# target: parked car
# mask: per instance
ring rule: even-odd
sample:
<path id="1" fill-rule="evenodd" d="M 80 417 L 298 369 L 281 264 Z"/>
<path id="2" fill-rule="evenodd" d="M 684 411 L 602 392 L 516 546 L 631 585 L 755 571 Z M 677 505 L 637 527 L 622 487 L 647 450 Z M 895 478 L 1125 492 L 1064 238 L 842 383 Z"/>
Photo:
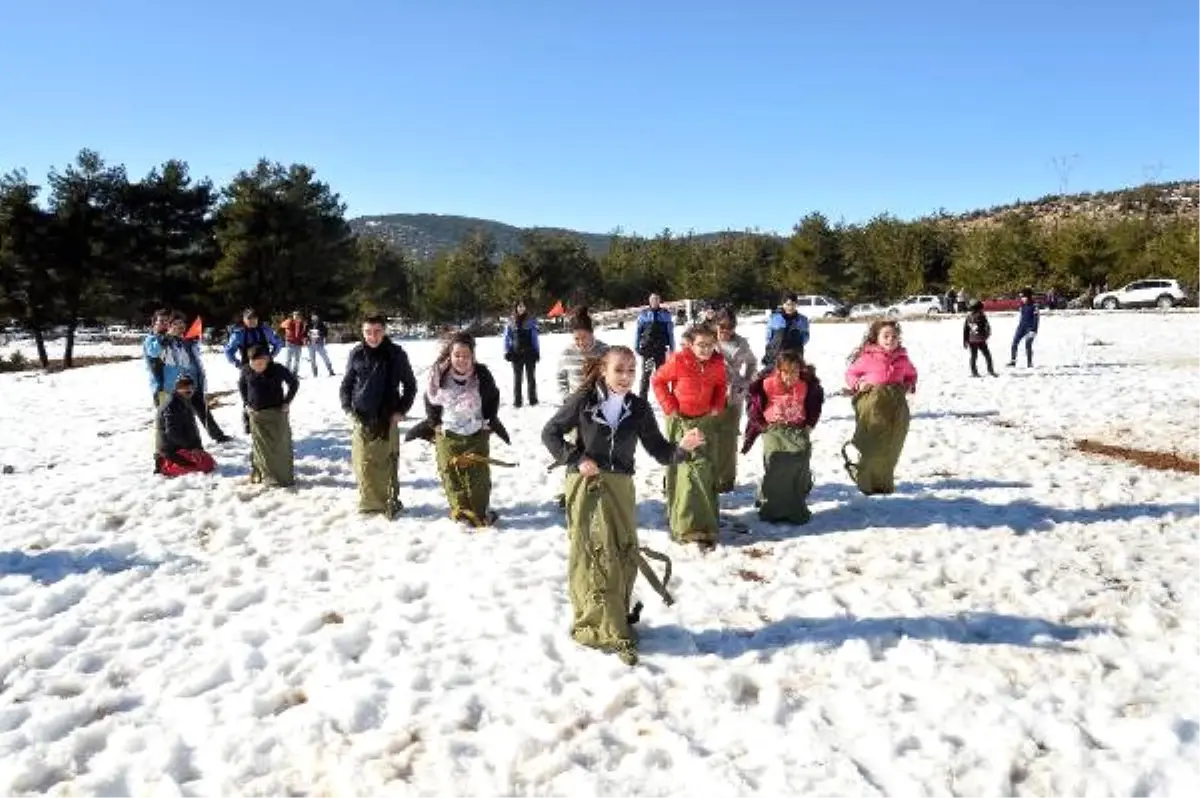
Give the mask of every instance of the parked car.
<path id="1" fill-rule="evenodd" d="M 854 319 L 866 319 L 885 316 L 887 312 L 887 308 L 877 303 L 861 303 L 850 307 L 849 318 Z"/>
<path id="2" fill-rule="evenodd" d="M 813 319 L 838 317 L 843 318 L 848 315 L 849 308 L 836 299 L 821 295 L 800 295 L 797 299 L 797 308 L 799 312 L 808 318 Z"/>
<path id="3" fill-rule="evenodd" d="M 1132 282 L 1118 289 L 1098 294 L 1093 298 L 1093 307 L 1113 310 L 1121 308 L 1156 307 L 1167 309 L 1187 301 L 1188 295 L 1178 281 L 1171 279 L 1151 278 Z"/>
<path id="4" fill-rule="evenodd" d="M 889 317 L 916 316 L 930 316 L 942 313 L 942 297 L 934 295 L 912 295 L 888 307 L 886 312 Z"/>

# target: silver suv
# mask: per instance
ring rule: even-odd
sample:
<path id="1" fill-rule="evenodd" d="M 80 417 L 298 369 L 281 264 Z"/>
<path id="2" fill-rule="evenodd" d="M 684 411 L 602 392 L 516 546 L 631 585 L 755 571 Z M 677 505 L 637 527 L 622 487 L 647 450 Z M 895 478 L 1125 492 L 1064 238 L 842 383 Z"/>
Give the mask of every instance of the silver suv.
<path id="1" fill-rule="evenodd" d="M 1132 282 L 1116 290 L 1098 294 L 1093 300 L 1093 307 L 1111 310 L 1122 308 L 1147 307 L 1157 307 L 1163 309 L 1168 309 L 1187 300 L 1187 294 L 1176 279 L 1149 278 Z"/>

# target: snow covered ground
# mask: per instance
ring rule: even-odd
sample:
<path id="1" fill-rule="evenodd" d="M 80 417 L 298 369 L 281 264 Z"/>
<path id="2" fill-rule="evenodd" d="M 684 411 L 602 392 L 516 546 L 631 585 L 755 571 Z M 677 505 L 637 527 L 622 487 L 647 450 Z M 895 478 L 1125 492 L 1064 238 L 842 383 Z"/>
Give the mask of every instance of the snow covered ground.
<path id="1" fill-rule="evenodd" d="M 742 460 L 739 490 L 722 504 L 752 528 L 704 558 L 667 542 L 657 466 L 639 456 L 642 539 L 675 559 L 677 605 L 667 609 L 647 589 L 639 667 L 575 646 L 567 634 L 564 528 L 553 500 L 562 472 L 547 473 L 537 435 L 554 407 L 501 408 L 515 445 L 493 450 L 525 468 L 494 470 L 501 529 L 469 535 L 447 517 L 430 450 L 421 442 L 402 448 L 402 493 L 409 515 L 395 522 L 359 519 L 336 378 L 305 379 L 292 413 L 300 485 L 272 492 L 245 483 L 247 448 L 234 404 L 215 411 L 237 441 L 215 449 L 221 475 L 165 481 L 150 476 L 149 390 L 139 361 L 53 374 L 0 375 L 0 516 L 0 794 L 482 794 L 1180 794 L 1200 783 L 1200 639 L 1197 635 L 1197 479 L 1072 451 L 1072 438 L 1195 452 L 1200 406 L 1195 313 L 1045 316 L 1034 370 L 1004 368 L 1013 318 L 994 318 L 1000 379 L 970 379 L 958 320 L 907 324 L 904 338 L 922 375 L 895 496 L 865 498 L 849 484 L 836 453 L 854 427 L 848 400 L 831 395 L 814 436 L 814 518 L 807 527 L 766 527 L 753 519 L 753 483 L 761 471 L 758 448 Z M 809 355 L 834 389 L 862 325 L 815 325 Z M 546 335 L 539 379 L 545 400 L 554 400 L 552 365 L 567 337 Z M 215 355 L 208 362 L 214 389 L 232 389 L 237 374 Z M 494 338 L 479 347 L 509 393 L 510 378 Z M 408 347 L 418 369 L 433 360 L 432 342 Z M 743 329 L 761 354 L 762 326 Z M 632 336 L 629 330 L 601 334 L 612 344 Z M 348 347 L 331 347 L 339 373 Z"/>

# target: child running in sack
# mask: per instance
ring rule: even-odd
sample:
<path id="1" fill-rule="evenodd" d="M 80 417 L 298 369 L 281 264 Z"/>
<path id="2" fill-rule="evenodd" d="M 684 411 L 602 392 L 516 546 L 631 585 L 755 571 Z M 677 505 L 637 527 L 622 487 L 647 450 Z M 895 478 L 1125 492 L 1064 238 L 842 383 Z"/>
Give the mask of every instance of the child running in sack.
<path id="1" fill-rule="evenodd" d="M 970 350 L 970 368 L 972 377 L 980 377 L 977 366 L 978 355 L 982 353 L 989 375 L 994 377 L 998 376 L 994 368 L 993 360 L 988 345 L 988 341 L 991 335 L 991 327 L 983 309 L 983 302 L 976 300 L 970 307 L 970 311 L 965 319 L 963 329 L 963 347 Z"/>
<path id="2" fill-rule="evenodd" d="M 759 488 L 756 502 L 761 520 L 773 523 L 805 524 L 812 518 L 806 500 L 812 489 L 810 431 L 819 420 L 824 400 L 824 391 L 812 367 L 806 365 L 799 351 L 784 349 L 776 356 L 774 369 L 757 377 L 748 389 L 746 430 L 742 453 L 747 454 L 760 434 L 763 441 L 764 474 Z"/>
<path id="3" fill-rule="evenodd" d="M 573 393 L 577 392 L 585 377 L 585 372 L 589 361 L 600 358 L 608 349 L 608 345 L 595 337 L 593 322 L 586 307 L 580 307 L 574 311 L 571 327 L 573 345 L 564 349 L 558 362 L 556 376 L 561 401 L 565 403 Z M 554 498 L 560 508 L 565 508 L 565 490 Z"/>
<path id="4" fill-rule="evenodd" d="M 500 394 L 490 369 L 475 360 L 475 341 L 468 333 L 460 332 L 453 335 L 431 368 L 425 396 L 426 419 L 407 432 L 406 440 L 420 439 L 435 442 L 438 470 L 450 507 L 450 517 L 477 527 L 494 526 L 498 515 L 490 509 L 491 479 L 490 437 L 493 433 L 506 443 L 510 442 L 508 433 L 498 417 Z"/>
<path id="5" fill-rule="evenodd" d="M 175 477 L 193 473 L 211 473 L 215 468 L 215 460 L 203 448 L 195 412 L 192 406 L 195 385 L 191 376 L 185 373 L 179 375 L 174 384 L 172 394 L 159 409 L 156 418 L 156 440 L 157 446 L 155 471 L 167 477 Z"/>
<path id="6" fill-rule="evenodd" d="M 856 428 L 853 439 L 841 448 L 848 473 L 865 495 L 894 493 L 894 472 L 906 439 L 910 418 L 907 394 L 916 392 L 917 372 L 901 343 L 899 323 L 888 320 L 878 320 L 871 323 L 860 347 L 851 354 L 845 382 L 853 395 L 852 402 L 856 417 Z M 860 452 L 858 464 L 851 462 L 845 449 L 851 444 Z"/>
<path id="7" fill-rule="evenodd" d="M 726 367 L 727 397 L 726 407 L 718 418 L 718 438 L 715 444 L 717 461 L 716 478 L 718 494 L 732 492 L 736 484 L 738 451 L 738 436 L 740 431 L 742 410 L 746 403 L 748 389 L 757 369 L 757 360 L 747 339 L 736 332 L 736 315 L 731 309 L 725 308 L 717 312 L 712 323 L 716 330 L 718 343 Z"/>
<path id="8" fill-rule="evenodd" d="M 665 465 L 686 461 L 705 441 L 703 432 L 695 427 L 682 434 L 677 447 L 665 439 L 646 400 L 632 392 L 637 370 L 636 358 L 631 348 L 611 347 L 600 359 L 591 361 L 582 385 L 543 428 L 542 440 L 557 465 L 567 466 L 567 521 L 570 543 L 568 562 L 569 593 L 573 611 L 572 638 L 583 645 L 618 654 L 628 665 L 637 662 L 637 637 L 631 626 L 639 620 L 641 604 L 631 606 L 634 582 L 640 569 L 667 604 L 673 603 L 664 586 L 670 575 L 660 583 L 640 555 L 663 558 L 639 546 L 634 475 L 635 451 L 639 442 L 658 463 Z"/>
<path id="9" fill-rule="evenodd" d="M 667 467 L 665 478 L 666 500 L 672 538 L 681 543 L 694 543 L 704 552 L 716 546 L 719 533 L 719 513 L 716 466 L 720 455 L 716 445 L 720 435 L 719 416 L 725 411 L 727 399 L 725 359 L 718 353 L 715 332 L 707 326 L 695 325 L 684 332 L 682 349 L 671 354 L 652 377 L 653 390 L 666 418 L 667 438 L 678 442 L 688 430 L 700 428 L 709 444 L 700 455 Z"/>
<path id="10" fill-rule="evenodd" d="M 249 421 L 251 440 L 251 465 L 250 482 L 288 488 L 294 483 L 294 452 L 288 410 L 299 388 L 299 380 L 287 367 L 272 361 L 269 347 L 258 343 L 249 350 L 249 364 L 243 368 L 237 385 Z"/>

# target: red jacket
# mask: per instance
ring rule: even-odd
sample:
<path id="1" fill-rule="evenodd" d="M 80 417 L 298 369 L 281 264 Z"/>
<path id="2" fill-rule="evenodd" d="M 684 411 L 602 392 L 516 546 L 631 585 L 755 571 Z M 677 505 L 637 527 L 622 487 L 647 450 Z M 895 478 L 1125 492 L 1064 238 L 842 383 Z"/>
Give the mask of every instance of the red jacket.
<path id="1" fill-rule="evenodd" d="M 691 349 L 685 348 L 671 354 L 666 361 L 654 374 L 651 380 L 655 395 L 665 415 L 671 415 L 677 413 L 688 418 L 700 417 L 725 408 L 727 387 L 725 364 L 722 356 L 715 352 L 708 361 L 700 361 Z"/>
<path id="2" fill-rule="evenodd" d="M 281 327 L 284 331 L 286 343 L 292 345 L 304 345 L 308 343 L 307 338 L 307 325 L 305 321 L 301 320 L 297 320 L 289 318 L 282 323 Z"/>

